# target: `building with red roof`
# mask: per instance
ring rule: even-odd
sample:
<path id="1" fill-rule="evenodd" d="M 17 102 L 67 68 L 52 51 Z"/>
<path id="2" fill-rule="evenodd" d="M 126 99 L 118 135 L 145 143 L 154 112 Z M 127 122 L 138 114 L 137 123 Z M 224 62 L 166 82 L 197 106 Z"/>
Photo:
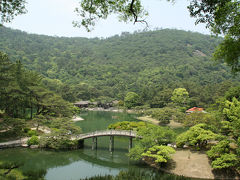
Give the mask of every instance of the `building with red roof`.
<path id="1" fill-rule="evenodd" d="M 189 109 L 185 112 L 188 114 L 195 112 L 204 113 L 206 113 L 206 110 L 205 112 L 203 108 L 194 107 Z"/>

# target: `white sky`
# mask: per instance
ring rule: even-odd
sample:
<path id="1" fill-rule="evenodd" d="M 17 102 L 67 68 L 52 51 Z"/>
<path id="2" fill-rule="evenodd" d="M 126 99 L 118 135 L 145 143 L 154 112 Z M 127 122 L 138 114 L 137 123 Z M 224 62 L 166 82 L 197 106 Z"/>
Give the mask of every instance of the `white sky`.
<path id="1" fill-rule="evenodd" d="M 113 15 L 106 20 L 102 20 L 97 23 L 94 30 L 89 33 L 83 28 L 76 28 L 72 26 L 72 21 L 79 19 L 74 12 L 74 9 L 77 7 L 80 0 L 27 0 L 28 3 L 27 6 L 28 13 L 24 15 L 20 15 L 15 18 L 12 23 L 5 24 L 5 26 L 24 31 L 31 33 L 48 35 L 55 36 L 78 37 L 107 37 L 112 36 L 116 34 L 121 34 L 121 32 L 132 32 L 138 30 L 143 30 L 145 27 L 145 25 L 140 23 L 133 25 L 133 23 L 128 23 L 128 24 L 118 21 L 117 16 Z M 187 7 L 190 1 L 184 0 L 179 0 L 174 4 L 170 3 L 165 0 L 142 0 L 146 10 L 150 13 L 147 19 L 150 29 L 159 28 L 172 28 L 184 30 L 188 30 L 202 33 L 206 34 L 210 34 L 209 30 L 205 29 L 205 25 L 202 24 L 195 26 L 195 19 L 190 17 Z"/>

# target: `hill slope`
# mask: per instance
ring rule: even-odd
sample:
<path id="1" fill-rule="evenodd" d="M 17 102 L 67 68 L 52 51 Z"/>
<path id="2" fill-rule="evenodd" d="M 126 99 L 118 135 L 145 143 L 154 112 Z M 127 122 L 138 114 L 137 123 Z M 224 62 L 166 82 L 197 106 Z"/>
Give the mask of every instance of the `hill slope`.
<path id="1" fill-rule="evenodd" d="M 120 36 L 116 36 L 105 39 L 98 39 L 53 37 L 40 35 L 29 34 L 16 30 L 0 27 L 0 51 L 6 52 L 13 61 L 20 60 L 28 68 L 36 71 L 51 79 L 57 79 L 67 84 L 75 93 L 73 100 L 78 99 L 87 99 L 101 96 L 105 96 L 122 99 L 127 91 L 134 91 L 140 94 L 144 100 L 151 100 L 160 91 L 167 89 L 173 89 L 177 87 L 184 87 L 188 89 L 192 96 L 197 96 L 200 100 L 198 89 L 210 86 L 215 88 L 214 84 L 222 83 L 227 80 L 236 81 L 232 77 L 228 68 L 223 65 L 217 65 L 210 61 L 211 54 L 216 45 L 222 40 L 202 34 L 169 29 L 154 31 L 135 33 L 134 34 L 124 33 Z M 47 80 L 50 86 L 62 82 L 55 80 Z"/>

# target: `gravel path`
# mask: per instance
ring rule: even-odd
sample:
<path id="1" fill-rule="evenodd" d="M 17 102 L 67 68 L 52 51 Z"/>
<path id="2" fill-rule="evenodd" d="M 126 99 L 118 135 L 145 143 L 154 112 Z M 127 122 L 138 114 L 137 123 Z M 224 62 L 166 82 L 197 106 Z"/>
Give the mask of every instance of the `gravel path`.
<path id="1" fill-rule="evenodd" d="M 207 156 L 204 152 L 185 150 L 177 150 L 175 154 L 172 155 L 172 159 L 173 161 L 167 166 L 166 170 L 173 174 L 182 175 L 188 177 L 198 178 L 205 179 L 240 179 L 240 176 L 236 174 L 232 173 L 228 175 L 224 173 L 220 174 L 220 173 L 213 172 L 211 167 L 210 162 Z"/>

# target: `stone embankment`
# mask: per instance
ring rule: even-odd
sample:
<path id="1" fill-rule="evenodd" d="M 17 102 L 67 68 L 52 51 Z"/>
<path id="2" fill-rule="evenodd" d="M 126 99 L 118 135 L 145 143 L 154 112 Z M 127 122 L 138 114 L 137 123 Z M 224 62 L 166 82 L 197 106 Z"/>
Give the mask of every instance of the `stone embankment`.
<path id="1" fill-rule="evenodd" d="M 74 116 L 72 119 L 72 121 L 76 122 L 85 120 L 81 117 L 79 116 Z"/>
<path id="2" fill-rule="evenodd" d="M 11 141 L 0 143 L 0 149 L 10 148 L 19 147 L 27 147 L 27 142 L 29 138 L 22 138 L 22 139 Z"/>
<path id="3" fill-rule="evenodd" d="M 86 108 L 86 110 L 91 111 L 98 111 L 113 112 L 124 112 L 124 110 L 122 109 L 115 108 L 113 107 L 105 109 L 101 107 L 95 107 L 93 108 Z"/>

